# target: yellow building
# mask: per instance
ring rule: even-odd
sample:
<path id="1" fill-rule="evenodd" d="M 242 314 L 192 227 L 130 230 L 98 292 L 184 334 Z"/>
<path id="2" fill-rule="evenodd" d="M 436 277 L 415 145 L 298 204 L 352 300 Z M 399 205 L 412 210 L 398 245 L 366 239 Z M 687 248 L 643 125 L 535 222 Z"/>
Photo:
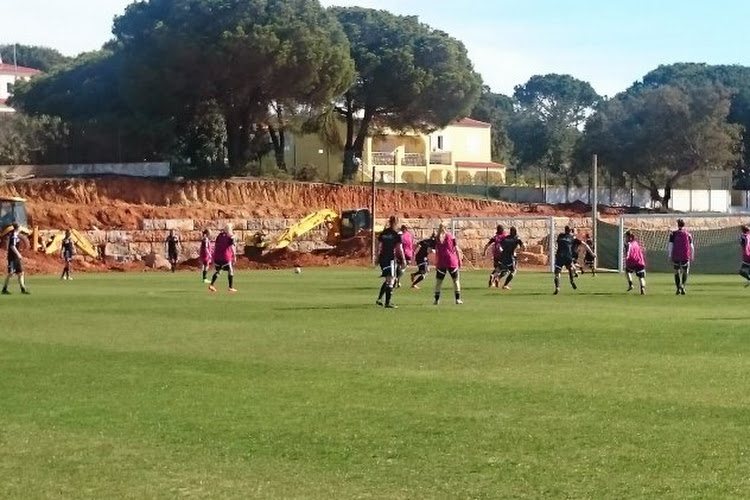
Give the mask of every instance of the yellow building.
<path id="1" fill-rule="evenodd" d="M 374 167 L 376 181 L 385 183 L 452 184 L 457 180 L 459 184 L 505 184 L 506 166 L 491 161 L 491 124 L 467 118 L 465 118 L 440 130 L 428 134 L 380 131 L 366 140 L 358 179 L 369 181 Z M 320 178 L 331 181 L 340 179 L 342 171 L 343 147 L 326 144 L 318 135 L 289 136 L 286 154 L 287 165 L 300 167 L 306 165 L 316 167 Z"/>

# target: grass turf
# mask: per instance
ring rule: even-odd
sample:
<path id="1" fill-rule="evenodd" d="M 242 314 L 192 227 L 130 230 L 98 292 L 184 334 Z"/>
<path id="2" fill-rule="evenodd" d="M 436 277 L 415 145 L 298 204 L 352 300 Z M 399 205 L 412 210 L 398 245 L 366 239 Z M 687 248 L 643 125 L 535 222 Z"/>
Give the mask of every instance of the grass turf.
<path id="1" fill-rule="evenodd" d="M 441 307 L 431 306 L 432 275 L 422 291 L 398 290 L 399 311 L 384 310 L 373 305 L 380 280 L 369 270 L 304 270 L 300 276 L 287 271 L 239 274 L 239 295 L 209 294 L 194 273 L 80 275 L 70 284 L 39 276 L 29 279 L 34 296 L 3 296 L 0 335 L 0 498 L 527 498 L 750 497 L 750 331 L 747 310 L 750 291 L 742 288 L 740 277 L 693 276 L 687 297 L 674 297 L 671 275 L 651 275 L 647 297 L 625 294 L 624 278 L 616 275 L 582 276 L 576 293 L 564 281 L 561 295 L 553 298 L 550 274 L 520 273 L 511 293 L 487 289 L 485 273 L 465 273 L 465 305 L 455 306 L 448 286 Z"/>

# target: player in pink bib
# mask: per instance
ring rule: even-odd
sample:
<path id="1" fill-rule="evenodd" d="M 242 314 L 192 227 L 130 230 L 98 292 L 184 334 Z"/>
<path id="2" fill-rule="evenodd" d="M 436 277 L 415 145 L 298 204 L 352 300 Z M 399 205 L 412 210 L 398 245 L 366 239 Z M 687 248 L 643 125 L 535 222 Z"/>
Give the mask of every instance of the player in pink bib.
<path id="1" fill-rule="evenodd" d="M 685 288 L 689 273 L 690 264 L 694 257 L 694 245 L 692 235 L 685 228 L 685 224 L 682 219 L 678 219 L 677 223 L 678 229 L 670 234 L 669 241 L 669 257 L 673 264 L 675 273 L 674 277 L 676 288 L 676 295 L 686 295 Z"/>
<path id="2" fill-rule="evenodd" d="M 436 246 L 436 285 L 434 299 L 434 305 L 438 305 L 440 300 L 442 284 L 446 274 L 450 274 L 454 284 L 455 304 L 463 304 L 461 297 L 461 289 L 459 277 L 459 271 L 461 264 L 461 260 L 454 236 L 446 230 L 444 224 L 440 224 L 437 235 Z"/>
<path id="3" fill-rule="evenodd" d="M 404 224 L 399 232 L 401 239 L 403 255 L 398 258 L 398 269 L 396 281 L 396 287 L 400 288 L 401 284 L 400 281 L 406 268 L 411 265 L 414 254 L 414 240 L 412 234 L 408 231 L 408 226 Z"/>
<path id="4" fill-rule="evenodd" d="M 628 284 L 628 293 L 634 289 L 633 285 L 632 274 L 636 274 L 639 280 L 641 296 L 645 294 L 645 272 L 646 262 L 644 252 L 634 233 L 628 231 L 625 236 L 626 238 L 625 249 L 625 261 L 626 273 Z"/>
<path id="5" fill-rule="evenodd" d="M 750 286 L 750 227 L 744 225 L 741 229 L 740 241 L 741 253 L 741 268 L 739 274 L 746 279 L 746 287 Z"/>
<path id="6" fill-rule="evenodd" d="M 488 240 L 483 250 L 483 257 L 485 256 L 488 249 L 492 248 L 493 264 L 493 269 L 490 275 L 488 283 L 488 287 L 498 287 L 499 283 L 501 262 L 502 246 L 503 241 L 507 236 L 504 228 L 502 225 L 498 225 L 496 229 L 496 234 Z"/>
<path id="7" fill-rule="evenodd" d="M 212 260 L 212 247 L 210 239 L 210 233 L 208 229 L 203 230 L 199 253 L 199 258 L 202 268 L 202 279 L 205 284 L 209 284 L 210 282 L 207 277 Z"/>
<path id="8" fill-rule="evenodd" d="M 235 240 L 233 234 L 231 225 L 229 224 L 219 233 L 214 244 L 213 260 L 215 267 L 215 271 L 208 289 L 212 292 L 216 291 L 215 283 L 223 270 L 227 271 L 228 275 L 228 290 L 231 294 L 237 291 L 234 287 L 234 264 L 236 260 L 235 247 Z"/>

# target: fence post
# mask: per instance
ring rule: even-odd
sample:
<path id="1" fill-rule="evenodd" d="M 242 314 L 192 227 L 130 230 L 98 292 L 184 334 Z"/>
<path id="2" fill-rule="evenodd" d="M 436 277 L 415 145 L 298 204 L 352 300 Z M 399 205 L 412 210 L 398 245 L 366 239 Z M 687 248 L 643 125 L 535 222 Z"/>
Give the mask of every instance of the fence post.
<path id="1" fill-rule="evenodd" d="M 489 167 L 486 167 L 485 180 L 486 188 L 485 193 L 486 191 L 486 199 L 490 200 L 489 199 Z"/>

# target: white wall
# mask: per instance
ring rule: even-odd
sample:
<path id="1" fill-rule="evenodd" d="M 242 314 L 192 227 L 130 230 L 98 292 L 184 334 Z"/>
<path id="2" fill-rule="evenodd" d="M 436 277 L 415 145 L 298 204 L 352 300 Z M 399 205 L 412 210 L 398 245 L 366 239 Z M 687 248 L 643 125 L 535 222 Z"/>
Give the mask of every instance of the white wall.
<path id="1" fill-rule="evenodd" d="M 731 190 L 673 190 L 669 208 L 674 210 L 688 212 L 712 212 L 729 213 L 731 209 Z M 589 203 L 589 190 L 585 188 L 571 188 L 566 198 L 566 190 L 562 187 L 547 188 L 547 203 L 562 203 L 579 201 Z M 629 189 L 613 189 L 610 194 L 609 188 L 599 189 L 599 203 L 604 205 L 631 206 L 631 193 Z M 653 208 L 649 192 L 642 189 L 635 189 L 633 193 L 633 205 L 644 208 Z M 663 189 L 660 194 L 664 194 Z"/>

